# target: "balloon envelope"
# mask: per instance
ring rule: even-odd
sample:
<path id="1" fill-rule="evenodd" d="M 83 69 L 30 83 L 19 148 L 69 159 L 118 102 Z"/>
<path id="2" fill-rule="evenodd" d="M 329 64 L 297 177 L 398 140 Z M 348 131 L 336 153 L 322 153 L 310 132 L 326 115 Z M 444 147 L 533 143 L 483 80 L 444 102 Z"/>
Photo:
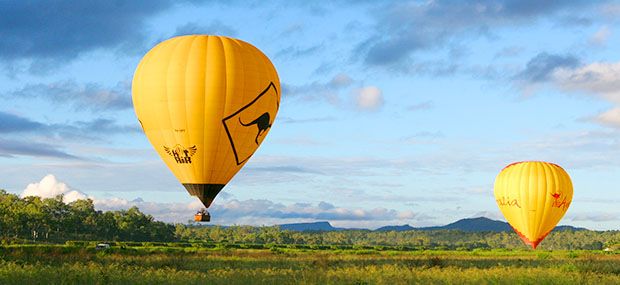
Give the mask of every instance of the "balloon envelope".
<path id="1" fill-rule="evenodd" d="M 132 95 L 135 112 L 147 137 L 157 152 L 176 177 L 192 195 L 197 196 L 207 208 L 220 191 L 248 160 L 260 145 L 271 128 L 278 110 L 280 101 L 280 82 L 274 66 L 262 52 L 253 46 L 240 40 L 219 36 L 191 35 L 172 38 L 158 44 L 145 55 L 136 69 L 132 84 Z"/>
<path id="2" fill-rule="evenodd" d="M 540 242 L 551 232 L 566 212 L 572 200 L 573 194 L 572 183 L 569 176 L 564 169 L 553 163 L 530 161 L 510 164 L 499 173 L 495 181 L 494 190 L 496 201 L 505 218 L 525 243 L 535 249 Z"/>

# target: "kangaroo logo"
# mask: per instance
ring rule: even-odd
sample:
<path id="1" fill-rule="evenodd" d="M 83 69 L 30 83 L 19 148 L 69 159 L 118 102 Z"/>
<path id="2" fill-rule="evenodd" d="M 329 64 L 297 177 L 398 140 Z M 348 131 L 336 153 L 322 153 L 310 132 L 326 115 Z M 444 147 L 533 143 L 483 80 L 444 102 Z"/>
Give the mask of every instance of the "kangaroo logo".
<path id="1" fill-rule="evenodd" d="M 226 117 L 222 119 L 223 126 L 229 140 L 237 165 L 243 164 L 255 151 L 271 128 L 279 107 L 279 94 L 273 82 L 270 82 L 266 88 L 251 101 Z"/>
<path id="2" fill-rule="evenodd" d="M 265 112 L 260 116 L 253 121 L 247 124 L 242 122 L 240 117 L 239 119 L 239 123 L 244 126 L 248 127 L 254 125 L 256 125 L 258 129 L 258 132 L 255 138 L 255 142 L 258 146 L 258 139 L 261 134 L 271 128 L 270 120 L 270 116 L 268 112 Z"/>

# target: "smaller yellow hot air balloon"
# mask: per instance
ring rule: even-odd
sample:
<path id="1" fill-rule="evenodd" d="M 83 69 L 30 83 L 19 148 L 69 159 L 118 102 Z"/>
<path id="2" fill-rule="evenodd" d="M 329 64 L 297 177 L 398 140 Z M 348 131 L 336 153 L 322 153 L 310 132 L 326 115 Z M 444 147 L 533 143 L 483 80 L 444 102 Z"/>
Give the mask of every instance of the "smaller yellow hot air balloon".
<path id="1" fill-rule="evenodd" d="M 556 164 L 537 161 L 526 161 L 511 164 L 505 167 L 496 178 L 494 188 L 494 194 L 499 208 L 508 222 L 525 243 L 535 249 L 540 242 L 552 231 L 566 212 L 572 200 L 573 194 L 573 187 L 569 176 L 566 171 Z"/>

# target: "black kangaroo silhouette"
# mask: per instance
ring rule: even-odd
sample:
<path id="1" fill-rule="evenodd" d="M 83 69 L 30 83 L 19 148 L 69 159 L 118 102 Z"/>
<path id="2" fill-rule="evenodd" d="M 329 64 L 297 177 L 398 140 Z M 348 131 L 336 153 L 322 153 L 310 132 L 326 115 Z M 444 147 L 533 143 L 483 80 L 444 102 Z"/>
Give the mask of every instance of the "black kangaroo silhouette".
<path id="1" fill-rule="evenodd" d="M 240 118 L 239 119 L 240 124 L 247 127 L 249 126 L 256 125 L 258 129 L 258 132 L 255 139 L 256 144 L 258 144 L 258 138 L 262 133 L 267 131 L 271 126 L 270 121 L 270 116 L 268 112 L 265 112 L 257 118 L 251 122 L 246 124 L 242 122 Z"/>

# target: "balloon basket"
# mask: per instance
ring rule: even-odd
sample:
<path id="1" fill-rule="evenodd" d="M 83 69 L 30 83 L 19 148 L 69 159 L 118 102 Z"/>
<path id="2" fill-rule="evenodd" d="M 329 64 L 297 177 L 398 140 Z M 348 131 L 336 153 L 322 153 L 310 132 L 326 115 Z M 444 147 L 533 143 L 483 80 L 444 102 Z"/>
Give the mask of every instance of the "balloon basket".
<path id="1" fill-rule="evenodd" d="M 210 220 L 210 214 L 205 210 L 207 209 L 201 209 L 201 210 L 197 212 L 194 216 L 194 221 L 199 222 L 209 222 Z"/>

